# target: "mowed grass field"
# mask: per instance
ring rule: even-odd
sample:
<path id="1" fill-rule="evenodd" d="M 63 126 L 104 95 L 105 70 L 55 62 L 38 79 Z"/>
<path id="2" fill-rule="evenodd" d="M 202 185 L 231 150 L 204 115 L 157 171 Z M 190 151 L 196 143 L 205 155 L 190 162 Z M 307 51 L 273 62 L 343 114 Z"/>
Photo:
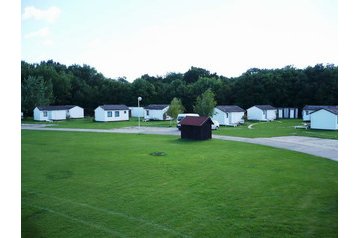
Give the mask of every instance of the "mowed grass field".
<path id="1" fill-rule="evenodd" d="M 22 131 L 22 237 L 277 237 L 338 237 L 338 205 L 337 162 L 299 153 L 251 144 L 216 140 L 198 142 L 181 140 L 174 136 L 165 136 L 43 131 Z M 154 152 L 160 152 L 160 156 L 150 155 Z"/>
<path id="2" fill-rule="evenodd" d="M 261 137 L 290 136 L 302 136 L 315 137 L 329 139 L 338 139 L 338 131 L 301 129 L 296 129 L 293 127 L 304 124 L 301 119 L 282 119 L 269 122 L 262 122 L 248 121 L 244 124 L 236 127 L 229 127 L 221 126 L 220 129 L 213 132 L 214 134 L 223 135 L 254 138 Z M 22 123 L 45 123 L 52 124 L 59 128 L 76 128 L 105 129 L 124 128 L 122 127 L 138 126 L 138 121 L 136 118 L 132 118 L 128 121 L 114 122 L 94 122 L 92 117 L 87 117 L 83 119 L 76 119 L 52 122 L 53 123 L 35 121 L 30 118 L 23 120 Z M 148 122 L 141 121 L 141 126 L 158 127 L 176 127 L 176 121 L 172 122 L 168 121 L 146 121 Z M 252 124 L 252 129 L 247 128 Z"/>
<path id="3" fill-rule="evenodd" d="M 242 125 L 235 127 L 227 127 L 223 126 L 218 130 L 214 132 L 214 134 L 244 137 L 254 138 L 263 137 L 288 136 L 304 136 L 321 138 L 328 139 L 338 139 L 338 131 L 328 130 L 301 129 L 295 129 L 295 126 L 303 125 L 302 119 L 279 119 L 269 122 L 259 122 L 249 121 Z M 250 130 L 249 126 L 252 125 Z"/>
<path id="4" fill-rule="evenodd" d="M 86 117 L 82 119 L 74 119 L 59 121 L 47 122 L 35 121 L 31 118 L 27 118 L 21 121 L 23 123 L 38 124 L 51 124 L 56 127 L 61 128 L 74 128 L 97 129 L 110 129 L 127 127 L 138 126 L 138 118 L 132 118 L 128 121 L 110 122 L 97 122 L 93 120 L 93 117 Z M 141 126 L 158 127 L 176 127 L 176 121 L 172 123 L 169 121 L 146 121 L 141 120 L 140 123 Z"/>

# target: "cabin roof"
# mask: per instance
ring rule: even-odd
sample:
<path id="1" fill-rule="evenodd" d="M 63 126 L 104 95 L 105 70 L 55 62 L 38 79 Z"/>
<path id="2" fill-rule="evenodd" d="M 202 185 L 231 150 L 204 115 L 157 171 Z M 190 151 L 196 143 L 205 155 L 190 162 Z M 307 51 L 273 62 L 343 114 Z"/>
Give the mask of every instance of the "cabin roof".
<path id="1" fill-rule="evenodd" d="M 207 122 L 209 120 L 212 125 L 213 123 L 210 117 L 199 116 L 201 117 L 186 116 L 185 118 L 180 121 L 181 126 L 182 125 L 195 126 L 201 126 Z"/>
<path id="2" fill-rule="evenodd" d="M 162 110 L 170 105 L 166 104 L 151 104 L 147 106 L 146 105 L 145 109 L 156 110 Z"/>
<path id="3" fill-rule="evenodd" d="M 216 108 L 224 112 L 228 112 L 226 113 L 233 112 L 245 112 L 245 110 L 238 106 L 234 105 L 219 105 L 217 106 L 216 107 Z"/>
<path id="4" fill-rule="evenodd" d="M 100 107 L 105 110 L 129 110 L 129 109 L 126 105 L 122 104 L 115 104 L 111 105 L 101 105 Z"/>
<path id="5" fill-rule="evenodd" d="M 37 108 L 41 111 L 46 111 L 63 110 L 68 110 L 74 107 L 76 107 L 76 105 L 51 105 L 47 106 L 37 106 Z"/>

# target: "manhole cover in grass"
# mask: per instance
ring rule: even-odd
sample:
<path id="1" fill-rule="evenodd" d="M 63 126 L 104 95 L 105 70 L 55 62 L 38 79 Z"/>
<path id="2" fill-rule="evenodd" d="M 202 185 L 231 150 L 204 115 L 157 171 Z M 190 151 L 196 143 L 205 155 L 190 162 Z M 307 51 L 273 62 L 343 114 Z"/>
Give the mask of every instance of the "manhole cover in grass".
<path id="1" fill-rule="evenodd" d="M 150 154 L 150 155 L 155 156 L 164 156 L 167 154 L 164 152 L 153 152 L 151 153 Z"/>

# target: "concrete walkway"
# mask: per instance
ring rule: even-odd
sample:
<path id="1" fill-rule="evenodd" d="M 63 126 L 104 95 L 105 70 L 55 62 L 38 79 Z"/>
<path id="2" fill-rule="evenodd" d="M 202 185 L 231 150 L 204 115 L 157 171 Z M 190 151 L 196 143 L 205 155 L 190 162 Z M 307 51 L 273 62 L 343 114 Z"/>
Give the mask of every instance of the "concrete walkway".
<path id="1" fill-rule="evenodd" d="M 338 161 L 338 140 L 324 139 L 309 137 L 293 136 L 289 136 L 266 138 L 249 138 L 218 135 L 213 135 L 213 138 L 222 140 L 235 141 L 257 144 L 300 152 L 325 158 L 332 160 Z M 180 133 L 177 128 L 151 127 L 130 127 L 114 129 L 90 129 L 68 128 L 58 128 L 48 127 L 50 124 L 22 124 L 21 128 L 25 130 L 36 130 L 59 131 L 86 132 L 118 133 L 141 134 L 175 135 L 179 137 Z"/>

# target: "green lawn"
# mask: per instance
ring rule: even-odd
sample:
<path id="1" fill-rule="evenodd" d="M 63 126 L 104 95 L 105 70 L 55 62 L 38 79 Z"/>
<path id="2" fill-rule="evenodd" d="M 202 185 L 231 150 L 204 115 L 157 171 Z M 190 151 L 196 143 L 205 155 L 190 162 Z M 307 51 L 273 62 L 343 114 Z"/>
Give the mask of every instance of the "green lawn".
<path id="1" fill-rule="evenodd" d="M 127 127 L 134 126 L 138 126 L 138 118 L 132 118 L 128 121 L 112 122 L 95 122 L 92 117 L 86 117 L 82 119 L 75 119 L 59 121 L 49 122 L 43 122 L 35 121 L 31 118 L 27 118 L 24 120 L 22 120 L 22 123 L 45 124 L 52 124 L 59 128 L 75 128 L 98 129 L 110 129 Z M 173 126 L 171 127 L 176 127 L 176 122 L 171 123 L 170 121 L 149 121 L 145 122 L 141 120 L 140 125 L 143 126 L 149 126 L 168 127 Z"/>
<path id="2" fill-rule="evenodd" d="M 271 122 L 257 122 L 249 121 L 244 123 L 246 124 L 236 127 L 227 127 L 223 126 L 218 130 L 213 132 L 214 134 L 223 135 L 245 137 L 255 138 L 260 137 L 290 136 L 305 136 L 332 139 L 338 139 L 338 131 L 320 130 L 315 130 L 295 129 L 293 126 L 302 125 L 302 119 L 284 119 L 282 120 L 278 120 Z M 128 121 L 116 122 L 94 122 L 92 117 L 87 117 L 83 119 L 75 119 L 62 121 L 58 121 L 50 123 L 46 122 L 38 122 L 28 118 L 22 121 L 22 123 L 44 123 L 53 124 L 59 128 L 80 128 L 103 129 L 109 129 L 133 126 L 138 126 L 138 121 L 136 118 L 132 118 Z M 172 124 L 168 121 L 151 121 L 145 122 L 141 121 L 141 126 L 175 127 L 176 123 L 175 120 Z M 250 130 L 248 126 L 252 124 L 254 124 Z"/>
<path id="3" fill-rule="evenodd" d="M 338 205 L 337 162 L 300 153 L 244 143 L 214 140 L 200 142 L 184 141 L 172 136 L 136 135 L 97 133 L 86 133 L 43 131 L 22 131 L 22 237 L 277 237 L 337 237 L 338 215 Z M 164 156 L 152 156 L 152 152 L 165 152 Z"/>
<path id="4" fill-rule="evenodd" d="M 281 119 L 270 122 L 259 122 L 249 121 L 244 124 L 237 127 L 227 127 L 223 126 L 218 130 L 214 132 L 214 134 L 254 138 L 261 137 L 289 136 L 305 136 L 322 138 L 331 139 L 338 139 L 338 131 L 325 130 L 301 129 L 296 129 L 293 127 L 304 124 L 301 119 Z M 247 128 L 252 124 L 252 129 Z"/>

